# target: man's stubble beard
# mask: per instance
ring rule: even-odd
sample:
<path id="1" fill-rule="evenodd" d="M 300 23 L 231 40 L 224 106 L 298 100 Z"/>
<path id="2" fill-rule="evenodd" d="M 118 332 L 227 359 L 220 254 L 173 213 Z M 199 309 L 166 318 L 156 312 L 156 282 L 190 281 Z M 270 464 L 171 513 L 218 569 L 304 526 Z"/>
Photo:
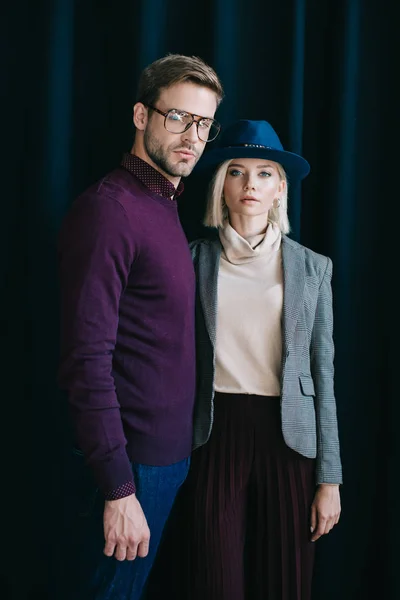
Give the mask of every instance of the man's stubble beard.
<path id="1" fill-rule="evenodd" d="M 144 133 L 143 143 L 146 152 L 155 165 L 160 168 L 163 172 L 172 177 L 187 177 L 192 171 L 197 162 L 200 158 L 192 146 L 186 146 L 182 143 L 177 143 L 176 145 L 164 148 L 155 136 L 150 131 L 148 127 Z M 196 154 L 194 163 L 191 165 L 184 159 L 175 164 L 171 164 L 168 158 L 169 152 L 179 148 L 185 148 L 189 149 Z"/>

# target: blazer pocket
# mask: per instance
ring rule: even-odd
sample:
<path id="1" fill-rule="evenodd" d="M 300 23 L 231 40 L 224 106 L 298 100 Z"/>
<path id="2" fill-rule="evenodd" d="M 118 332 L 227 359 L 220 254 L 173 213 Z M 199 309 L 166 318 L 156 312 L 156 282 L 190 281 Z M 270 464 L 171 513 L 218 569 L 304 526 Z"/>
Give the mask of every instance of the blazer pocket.
<path id="1" fill-rule="evenodd" d="M 304 396 L 315 396 L 315 392 L 314 383 L 312 377 L 307 375 L 300 375 L 299 377 L 301 390 Z"/>

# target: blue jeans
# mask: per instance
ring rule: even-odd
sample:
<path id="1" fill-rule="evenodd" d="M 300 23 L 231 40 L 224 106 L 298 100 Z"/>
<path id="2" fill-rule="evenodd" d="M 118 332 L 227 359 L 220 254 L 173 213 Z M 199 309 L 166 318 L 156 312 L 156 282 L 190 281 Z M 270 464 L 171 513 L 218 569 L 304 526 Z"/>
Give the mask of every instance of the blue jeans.
<path id="1" fill-rule="evenodd" d="M 96 487 L 88 480 L 89 474 L 82 463 L 79 467 L 84 474 L 76 484 L 81 494 L 80 503 L 75 510 L 76 516 L 73 520 L 69 534 L 71 543 L 67 551 L 69 556 L 67 563 L 64 567 L 64 584 L 69 590 L 66 597 L 70 600 L 140 600 L 154 561 L 164 528 L 178 492 L 188 473 L 190 459 L 188 458 L 173 465 L 160 467 L 143 465 L 134 463 L 132 467 L 137 489 L 136 494 L 146 517 L 151 535 L 148 557 L 142 558 L 138 557 L 133 561 L 118 561 L 103 554 L 104 543 L 103 524 L 103 515 L 104 501 Z"/>

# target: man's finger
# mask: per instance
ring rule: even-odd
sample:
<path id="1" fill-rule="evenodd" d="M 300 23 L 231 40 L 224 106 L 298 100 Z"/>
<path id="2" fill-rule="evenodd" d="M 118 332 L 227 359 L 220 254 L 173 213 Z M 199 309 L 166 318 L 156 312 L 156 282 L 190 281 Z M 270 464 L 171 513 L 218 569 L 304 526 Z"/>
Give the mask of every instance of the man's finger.
<path id="1" fill-rule="evenodd" d="M 113 556 L 113 555 L 115 551 L 115 542 L 109 541 L 107 541 L 104 547 L 104 554 L 109 557 Z"/>
<path id="2" fill-rule="evenodd" d="M 138 545 L 136 544 L 133 545 L 128 547 L 126 553 L 126 560 L 131 561 L 135 560 L 137 556 L 138 552 Z"/>
<path id="3" fill-rule="evenodd" d="M 124 545 L 120 545 L 119 543 L 118 545 L 115 552 L 115 558 L 120 561 L 124 561 L 126 558 L 127 547 Z"/>
<path id="4" fill-rule="evenodd" d="M 143 558 L 147 556 L 149 551 L 149 541 L 143 541 L 139 544 L 138 548 L 138 552 L 137 553 L 139 557 Z"/>

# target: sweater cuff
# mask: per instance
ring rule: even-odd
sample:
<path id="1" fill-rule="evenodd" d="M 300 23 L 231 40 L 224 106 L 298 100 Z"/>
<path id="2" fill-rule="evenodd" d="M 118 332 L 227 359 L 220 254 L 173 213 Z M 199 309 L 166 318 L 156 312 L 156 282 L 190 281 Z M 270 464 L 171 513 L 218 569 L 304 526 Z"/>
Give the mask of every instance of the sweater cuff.
<path id="1" fill-rule="evenodd" d="M 116 499 L 125 497 L 135 492 L 135 485 L 132 465 L 124 449 L 118 453 L 114 454 L 106 460 L 99 461 L 91 464 L 95 480 L 105 499 Z"/>
<path id="2" fill-rule="evenodd" d="M 130 495 L 134 494 L 136 491 L 135 484 L 131 481 L 129 481 L 124 484 L 106 494 L 105 496 L 105 500 L 110 501 L 121 499 Z"/>

